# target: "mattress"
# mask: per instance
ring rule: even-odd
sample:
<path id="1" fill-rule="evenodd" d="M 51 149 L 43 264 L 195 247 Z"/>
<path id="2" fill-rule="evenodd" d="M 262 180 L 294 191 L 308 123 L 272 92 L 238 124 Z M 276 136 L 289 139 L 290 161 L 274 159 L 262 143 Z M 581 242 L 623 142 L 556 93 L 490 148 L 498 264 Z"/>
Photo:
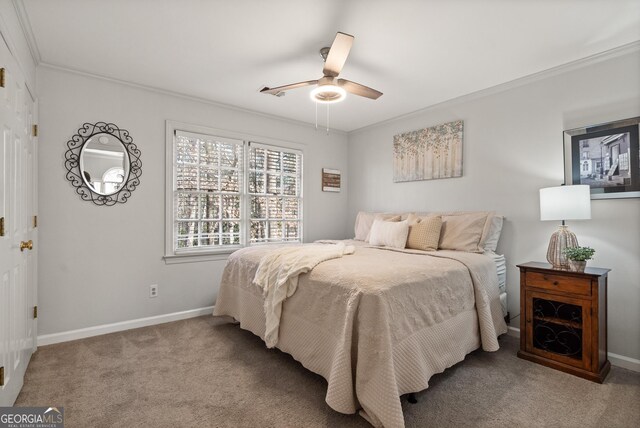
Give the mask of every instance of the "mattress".
<path id="1" fill-rule="evenodd" d="M 500 255 L 493 252 L 486 251 L 488 252 L 483 253 L 494 261 L 496 267 L 498 279 L 498 286 L 500 290 L 500 302 L 502 306 L 503 310 L 503 316 L 507 316 L 507 304 L 506 281 L 506 260 L 504 255 Z"/>
<path id="2" fill-rule="evenodd" d="M 507 333 L 499 300 L 499 291 L 494 262 L 483 255 L 450 251 L 440 251 L 429 254 L 415 250 L 390 251 L 348 241 L 357 247 L 354 254 L 321 263 L 307 274 L 300 275 L 296 292 L 283 304 L 277 348 L 290 354 L 310 370 L 324 377 L 328 382 L 326 401 L 335 411 L 354 414 L 359 408 L 364 417 L 376 426 L 404 427 L 400 395 L 426 389 L 430 377 L 463 360 L 466 354 L 480 347 L 488 351 L 498 350 L 497 335 Z M 261 258 L 277 246 L 245 248 L 231 255 L 224 272 L 214 311 L 215 316 L 229 316 L 240 322 L 240 326 L 264 339 L 265 323 L 263 292 L 252 281 Z"/>

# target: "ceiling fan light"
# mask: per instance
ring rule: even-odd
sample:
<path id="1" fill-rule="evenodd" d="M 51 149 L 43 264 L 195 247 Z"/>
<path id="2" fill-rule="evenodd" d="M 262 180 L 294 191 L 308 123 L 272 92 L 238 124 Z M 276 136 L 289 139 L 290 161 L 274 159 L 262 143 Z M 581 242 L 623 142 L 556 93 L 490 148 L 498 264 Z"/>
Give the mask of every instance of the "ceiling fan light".
<path id="1" fill-rule="evenodd" d="M 310 94 L 310 98 L 314 101 L 320 103 L 334 103 L 342 101 L 346 96 L 346 91 L 342 88 L 338 86 L 330 84 L 319 86 L 312 90 Z"/>

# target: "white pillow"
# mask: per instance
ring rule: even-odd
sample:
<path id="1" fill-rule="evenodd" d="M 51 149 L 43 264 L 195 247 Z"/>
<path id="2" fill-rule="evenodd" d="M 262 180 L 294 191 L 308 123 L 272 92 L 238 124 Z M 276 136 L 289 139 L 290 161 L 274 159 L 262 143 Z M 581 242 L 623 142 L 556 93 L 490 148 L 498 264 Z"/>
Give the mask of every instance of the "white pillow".
<path id="1" fill-rule="evenodd" d="M 503 226 L 504 217 L 500 215 L 494 215 L 491 220 L 491 224 L 484 244 L 484 250 L 496 252 L 498 242 L 501 234 L 501 230 Z"/>
<path id="2" fill-rule="evenodd" d="M 365 241 L 369 233 L 371 227 L 375 218 L 375 213 L 369 213 L 361 211 L 357 213 L 354 230 L 355 234 L 354 240 L 358 240 Z"/>
<path id="3" fill-rule="evenodd" d="M 381 213 L 359 211 L 357 215 L 354 229 L 355 235 L 354 240 L 368 241 L 368 237 L 373 223 L 376 218 L 383 218 Z"/>
<path id="4" fill-rule="evenodd" d="M 401 219 L 400 215 L 392 214 L 376 214 L 374 220 L 379 220 L 389 222 L 397 222 L 401 221 Z M 371 227 L 365 240 L 365 242 L 370 243 Z M 371 226 L 374 224 L 372 222 Z"/>
<path id="5" fill-rule="evenodd" d="M 400 216 L 395 214 L 387 213 L 382 213 L 368 212 L 360 211 L 357 215 L 354 229 L 355 235 L 354 240 L 359 240 L 368 242 L 371 228 L 373 223 L 376 219 L 387 220 L 400 221 Z"/>
<path id="6" fill-rule="evenodd" d="M 369 239 L 369 244 L 376 246 L 383 246 L 402 249 L 405 248 L 409 230 L 408 222 L 406 221 L 394 222 L 377 219 L 373 222 Z"/>

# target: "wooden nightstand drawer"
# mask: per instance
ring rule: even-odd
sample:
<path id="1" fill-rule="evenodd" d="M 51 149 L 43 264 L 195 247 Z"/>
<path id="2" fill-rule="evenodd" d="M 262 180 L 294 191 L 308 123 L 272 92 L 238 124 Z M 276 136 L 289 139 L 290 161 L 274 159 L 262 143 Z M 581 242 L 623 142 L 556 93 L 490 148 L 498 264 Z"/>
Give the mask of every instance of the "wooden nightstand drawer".
<path id="1" fill-rule="evenodd" d="M 530 272 L 526 272 L 526 285 L 530 287 L 535 287 L 550 290 L 562 290 L 562 292 L 587 296 L 591 296 L 591 280 L 588 278 L 582 278 L 548 273 L 534 272 L 528 271 Z"/>

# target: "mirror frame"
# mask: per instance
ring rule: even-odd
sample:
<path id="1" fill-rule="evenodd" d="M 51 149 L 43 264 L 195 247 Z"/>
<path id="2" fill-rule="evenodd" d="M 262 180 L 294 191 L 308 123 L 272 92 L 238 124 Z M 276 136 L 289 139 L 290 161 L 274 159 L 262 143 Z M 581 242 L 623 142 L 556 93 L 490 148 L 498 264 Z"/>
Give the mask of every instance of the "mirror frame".
<path id="1" fill-rule="evenodd" d="M 98 122 L 94 124 L 86 122 L 67 143 L 68 149 L 65 154 L 66 179 L 69 180 L 82 200 L 91 201 L 97 205 L 111 206 L 120 203 L 125 203 L 139 184 L 142 172 L 141 152 L 133 142 L 132 138 L 127 130 L 121 129 L 113 123 Z M 104 133 L 109 134 L 120 141 L 128 154 L 129 166 L 129 173 L 126 180 L 118 191 L 109 195 L 103 195 L 96 192 L 87 184 L 80 169 L 80 156 L 85 145 L 95 135 Z"/>

